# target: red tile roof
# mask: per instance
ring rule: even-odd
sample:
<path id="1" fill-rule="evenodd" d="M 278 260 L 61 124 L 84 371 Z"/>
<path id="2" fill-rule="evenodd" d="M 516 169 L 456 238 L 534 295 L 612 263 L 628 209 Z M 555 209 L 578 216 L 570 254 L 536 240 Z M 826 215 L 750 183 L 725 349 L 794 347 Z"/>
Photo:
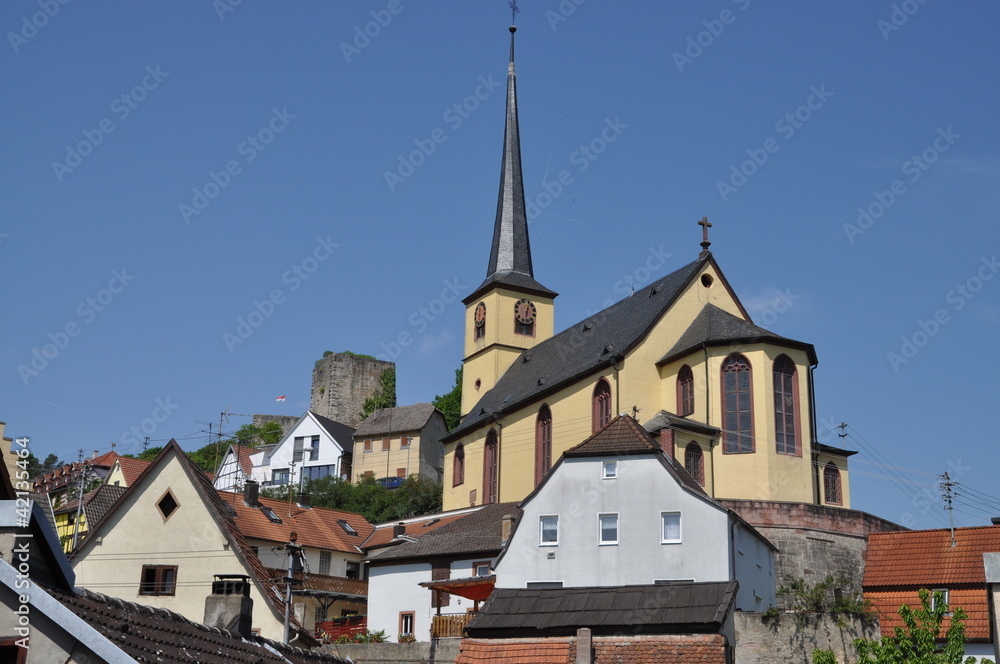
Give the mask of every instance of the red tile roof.
<path id="1" fill-rule="evenodd" d="M 983 586 L 970 588 L 950 588 L 948 601 L 951 608 L 961 607 L 968 616 L 965 623 L 965 635 L 967 639 L 980 640 L 990 640 L 990 624 L 987 592 Z M 872 608 L 878 612 L 880 620 L 880 629 L 883 636 L 891 636 L 895 627 L 905 627 L 898 611 L 903 604 L 915 607 L 921 605 L 917 589 L 906 590 L 866 591 L 863 596 L 872 603 Z M 951 622 L 946 618 L 942 626 L 942 635 L 947 629 Z"/>
<path id="2" fill-rule="evenodd" d="M 462 643 L 460 653 L 454 664 L 570 664 L 576 655 L 571 652 L 570 643 L 565 639 L 507 639 L 501 640 L 471 639 L 465 638 Z"/>
<path id="3" fill-rule="evenodd" d="M 423 535 L 432 532 L 445 525 L 468 515 L 469 511 L 461 514 L 445 516 L 429 515 L 423 520 L 404 524 L 404 534 L 413 538 L 418 538 Z M 396 524 L 378 524 L 369 538 L 364 542 L 363 547 L 365 551 L 388 545 L 394 538 L 393 532 Z"/>
<path id="4" fill-rule="evenodd" d="M 948 529 L 872 533 L 869 537 L 863 586 L 866 590 L 893 587 L 945 587 L 951 584 L 985 584 L 983 552 L 1000 552 L 1000 526 L 955 528 L 956 546 L 951 547 L 951 536 Z"/>
<path id="5" fill-rule="evenodd" d="M 291 532 L 297 532 L 297 542 L 300 546 L 353 553 L 361 553 L 360 547 L 375 529 L 362 515 L 319 507 L 303 508 L 293 503 L 289 506 L 289 502 L 260 497 L 259 504 L 270 508 L 283 523 L 273 523 L 261 509 L 248 507 L 241 494 L 218 490 L 217 496 L 236 511 L 235 524 L 244 538 L 283 543 L 288 542 Z M 358 533 L 352 536 L 340 524 L 342 519 Z"/>
<path id="6" fill-rule="evenodd" d="M 125 480 L 126 486 L 131 486 L 141 473 L 149 466 L 152 462 L 129 457 L 119 457 L 118 462 Z"/>

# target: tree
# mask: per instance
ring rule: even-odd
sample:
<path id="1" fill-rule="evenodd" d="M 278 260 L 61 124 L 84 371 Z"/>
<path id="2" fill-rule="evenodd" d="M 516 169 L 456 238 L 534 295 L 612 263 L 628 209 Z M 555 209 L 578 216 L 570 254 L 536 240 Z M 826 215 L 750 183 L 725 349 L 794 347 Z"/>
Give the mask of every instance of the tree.
<path id="1" fill-rule="evenodd" d="M 396 406 L 396 375 L 395 366 L 390 366 L 383 371 L 380 377 L 379 385 L 370 397 L 366 399 L 363 403 L 362 409 L 359 414 L 362 420 L 366 419 L 369 415 L 381 408 L 391 408 Z"/>
<path id="2" fill-rule="evenodd" d="M 859 664 L 963 664 L 964 646 L 964 622 L 967 616 L 962 608 L 955 608 L 951 616 L 950 623 L 944 634 L 945 644 L 940 648 L 937 640 L 941 637 L 944 618 L 948 615 L 949 609 L 941 592 L 934 592 L 932 609 L 931 595 L 927 589 L 920 589 L 920 607 L 914 609 L 904 604 L 898 611 L 906 627 L 894 627 L 894 636 L 876 640 L 859 639 L 854 642 L 859 658 Z M 831 652 L 818 650 L 813 652 L 814 662 L 830 663 L 835 661 Z M 975 664 L 978 660 L 972 656 L 964 659 L 964 664 Z"/>
<path id="3" fill-rule="evenodd" d="M 280 441 L 284 434 L 280 425 L 274 421 L 270 421 L 260 426 L 249 424 L 242 425 L 236 432 L 232 442 L 246 447 L 255 448 L 261 445 L 271 445 L 276 444 Z"/>
<path id="4" fill-rule="evenodd" d="M 303 490 L 310 496 L 311 504 L 316 507 L 323 507 L 362 514 L 369 522 L 377 523 L 427 514 L 440 511 L 442 491 L 440 483 L 412 475 L 397 488 L 390 490 L 372 478 L 366 478 L 354 484 L 332 476 L 307 482 Z M 288 487 L 274 487 L 261 492 L 266 497 L 281 500 L 289 500 Z"/>
<path id="5" fill-rule="evenodd" d="M 29 473 L 29 477 L 33 478 L 37 476 L 45 473 L 55 468 L 59 465 L 59 459 L 57 455 L 51 453 L 45 457 L 44 462 L 40 462 L 31 452 L 25 459 L 26 465 L 26 469 Z"/>
<path id="6" fill-rule="evenodd" d="M 437 408 L 444 414 L 447 428 L 450 431 L 457 427 L 461 418 L 461 407 L 463 372 L 463 368 L 459 367 L 455 372 L 455 383 L 451 391 L 445 394 L 436 396 L 432 403 Z"/>

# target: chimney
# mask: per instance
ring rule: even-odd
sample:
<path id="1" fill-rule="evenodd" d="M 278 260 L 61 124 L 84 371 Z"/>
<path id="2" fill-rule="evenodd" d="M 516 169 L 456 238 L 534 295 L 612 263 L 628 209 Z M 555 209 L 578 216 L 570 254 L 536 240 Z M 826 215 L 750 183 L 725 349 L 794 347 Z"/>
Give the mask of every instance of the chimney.
<path id="1" fill-rule="evenodd" d="M 402 523 L 398 523 L 393 526 L 393 539 L 400 537 L 401 535 L 405 534 L 405 525 Z"/>
<path id="2" fill-rule="evenodd" d="M 672 459 L 674 458 L 674 433 L 672 429 L 665 428 L 660 431 L 660 440 L 661 446 L 667 456 Z"/>
<path id="3" fill-rule="evenodd" d="M 992 517 L 990 522 L 994 525 L 1000 525 L 1000 517 Z"/>
<path id="4" fill-rule="evenodd" d="M 253 508 L 258 507 L 258 491 L 259 491 L 257 482 L 252 480 L 247 480 L 244 487 L 244 500 L 247 506 Z"/>
<path id="5" fill-rule="evenodd" d="M 575 664 L 593 664 L 593 659 L 592 632 L 589 628 L 579 628 L 577 631 L 577 652 Z"/>
<path id="6" fill-rule="evenodd" d="M 250 595 L 250 577 L 242 575 L 215 575 L 216 580 L 212 582 L 212 593 L 206 599 L 205 605 L 204 624 L 233 632 L 245 638 L 251 638 L 253 601 Z"/>
<path id="7" fill-rule="evenodd" d="M 515 515 L 511 514 L 507 514 L 502 517 L 502 528 L 501 532 L 502 544 L 506 544 L 509 540 L 515 518 Z"/>
<path id="8" fill-rule="evenodd" d="M 303 492 L 298 495 L 297 503 L 299 507 L 307 509 L 311 507 L 310 499 L 309 495 Z"/>

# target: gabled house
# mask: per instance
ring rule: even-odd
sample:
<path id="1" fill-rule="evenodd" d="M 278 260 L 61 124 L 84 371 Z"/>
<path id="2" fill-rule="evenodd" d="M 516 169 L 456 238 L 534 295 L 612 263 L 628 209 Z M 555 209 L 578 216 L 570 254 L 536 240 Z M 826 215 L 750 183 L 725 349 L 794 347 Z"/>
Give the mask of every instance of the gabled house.
<path id="1" fill-rule="evenodd" d="M 430 403 L 419 403 L 406 406 L 379 409 L 367 417 L 354 433 L 354 456 L 353 481 L 357 482 L 366 476 L 387 482 L 415 475 L 435 481 L 441 481 L 443 449 L 441 440 L 447 433 L 447 426 L 443 414 Z"/>
<path id="2" fill-rule="evenodd" d="M 283 586 L 272 579 L 272 573 L 261 561 L 240 530 L 235 512 L 220 496 L 204 473 L 194 465 L 175 441 L 171 440 L 99 522 L 91 525 L 90 534 L 73 553 L 72 562 L 78 587 L 175 612 L 199 623 L 206 619 L 206 602 L 220 576 L 246 579 L 246 595 L 253 603 L 251 630 L 269 639 L 281 640 L 284 632 Z M 296 643 L 313 644 L 312 637 L 293 616 L 293 636 Z"/>
<path id="3" fill-rule="evenodd" d="M 130 486 L 149 465 L 150 461 L 123 456 L 119 456 L 112 466 L 110 471 L 105 480 L 106 484 L 117 486 L 126 487 Z"/>
<path id="4" fill-rule="evenodd" d="M 253 466 L 251 479 L 257 481 L 262 487 L 281 486 L 302 486 L 303 481 L 320 479 L 328 476 L 350 478 L 352 458 L 354 428 L 307 410 L 276 445 L 267 449 L 258 449 L 251 456 Z"/>
<path id="5" fill-rule="evenodd" d="M 88 491 L 107 478 L 119 456 L 114 450 L 99 456 L 96 451 L 91 458 L 82 461 L 64 465 L 46 472 L 33 479 L 35 492 L 47 495 L 53 509 L 57 509 L 77 495 L 73 491 L 78 491 L 81 483 L 81 474 L 85 473 L 87 477 L 83 478 L 84 490 Z"/>
<path id="6" fill-rule="evenodd" d="M 75 546 L 85 538 L 89 530 L 89 524 L 96 524 L 107 513 L 126 491 L 126 487 L 104 483 L 83 496 L 83 500 L 72 500 L 54 511 L 55 527 L 64 551 L 69 554 Z"/>
<path id="7" fill-rule="evenodd" d="M 639 585 L 737 581 L 740 587 L 735 599 L 736 610 L 762 611 L 775 603 L 774 546 L 738 515 L 710 498 L 695 479 L 632 418 L 624 414 L 579 444 L 566 450 L 535 490 L 520 504 L 522 515 L 495 566 L 497 588 L 574 588 L 594 586 L 610 588 Z"/>
<path id="8" fill-rule="evenodd" d="M 892 636 L 894 628 L 904 626 L 897 610 L 903 605 L 920 606 L 919 590 L 941 591 L 950 608 L 961 607 L 968 616 L 965 624 L 966 656 L 993 659 L 995 632 L 992 628 L 990 601 L 984 564 L 984 554 L 1000 552 L 1000 525 L 954 528 L 954 543 L 949 529 L 872 533 L 869 538 L 863 586 L 864 596 L 879 614 L 882 636 Z"/>
<path id="9" fill-rule="evenodd" d="M 226 491 L 241 491 L 246 481 L 253 476 L 253 456 L 255 452 L 262 452 L 271 451 L 251 448 L 237 443 L 229 445 L 214 475 L 213 483 L 216 489 Z"/>
<path id="10" fill-rule="evenodd" d="M 384 630 L 390 640 L 397 640 L 402 635 L 411 635 L 421 642 L 439 636 L 457 637 L 481 601 L 486 599 L 495 586 L 492 568 L 518 510 L 516 504 L 508 503 L 463 510 L 464 514 L 441 517 L 450 521 L 430 532 L 414 537 L 423 526 L 415 523 L 398 526 L 391 546 L 382 546 L 367 559 L 369 591 L 368 628 L 373 631 Z M 423 523 L 434 528 L 436 515 L 429 515 Z"/>

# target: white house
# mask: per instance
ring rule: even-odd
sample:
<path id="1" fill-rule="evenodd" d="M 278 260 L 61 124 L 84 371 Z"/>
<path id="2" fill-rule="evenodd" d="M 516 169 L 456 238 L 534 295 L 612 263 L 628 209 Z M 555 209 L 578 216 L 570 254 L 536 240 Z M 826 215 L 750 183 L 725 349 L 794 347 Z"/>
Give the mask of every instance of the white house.
<path id="1" fill-rule="evenodd" d="M 251 478 L 258 482 L 262 487 L 296 485 L 305 480 L 315 480 L 330 476 L 350 479 L 354 429 L 344 424 L 337 422 L 308 410 L 287 432 L 280 442 L 271 448 L 258 451 L 250 456 L 252 464 Z"/>
<path id="2" fill-rule="evenodd" d="M 736 609 L 760 612 L 775 603 L 774 547 L 744 520 L 709 497 L 695 480 L 630 417 L 622 415 L 579 445 L 567 450 L 532 493 L 520 504 L 522 515 L 495 567 L 497 588 L 609 587 L 684 582 L 739 581 Z"/>

